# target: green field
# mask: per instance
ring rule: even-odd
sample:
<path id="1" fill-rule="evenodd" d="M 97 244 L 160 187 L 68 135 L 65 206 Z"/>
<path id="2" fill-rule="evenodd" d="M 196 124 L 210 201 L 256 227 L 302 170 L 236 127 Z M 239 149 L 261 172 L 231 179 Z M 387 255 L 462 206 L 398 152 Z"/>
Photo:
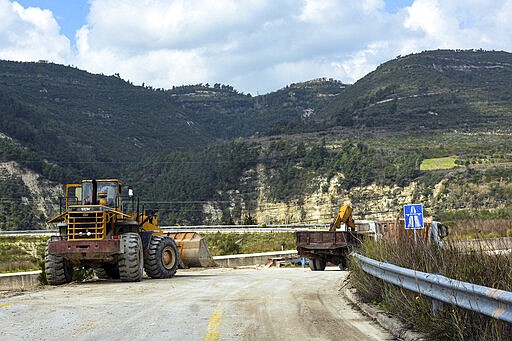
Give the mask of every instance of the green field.
<path id="1" fill-rule="evenodd" d="M 421 164 L 420 166 L 420 170 L 424 171 L 437 170 L 441 170 L 452 169 L 458 167 L 458 165 L 454 162 L 458 159 L 454 157 L 441 157 L 443 158 L 438 158 L 424 159 Z"/>

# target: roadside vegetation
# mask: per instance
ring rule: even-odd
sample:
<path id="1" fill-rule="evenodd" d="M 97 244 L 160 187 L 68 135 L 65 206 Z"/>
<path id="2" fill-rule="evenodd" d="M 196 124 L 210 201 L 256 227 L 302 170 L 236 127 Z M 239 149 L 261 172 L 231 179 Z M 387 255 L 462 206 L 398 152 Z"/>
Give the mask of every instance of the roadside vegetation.
<path id="1" fill-rule="evenodd" d="M 33 236 L 0 236 L 0 273 L 40 270 L 41 265 L 41 261 L 44 257 L 45 248 L 47 237 Z"/>
<path id="2" fill-rule="evenodd" d="M 462 210 L 440 213 L 437 217 L 438 220 L 449 226 L 450 230 L 450 240 L 464 240 L 488 238 L 493 238 L 512 237 L 512 206 L 499 209 L 491 210 L 484 210 L 474 211 Z"/>
<path id="3" fill-rule="evenodd" d="M 363 272 L 354 261 L 351 265 L 351 282 L 356 288 L 363 300 L 380 306 L 384 309 L 398 316 L 413 329 L 428 334 L 432 339 L 441 340 L 510 340 L 512 336 L 512 325 L 495 319 L 454 306 L 444 304 L 434 313 L 432 309 L 432 299 L 387 283 Z M 439 274 L 454 279 L 512 292 L 512 257 L 508 254 L 491 254 L 484 251 L 484 247 L 466 250 L 462 250 L 452 242 L 448 242 L 445 248 L 440 248 L 435 245 L 429 245 L 419 240 L 417 246 L 411 238 L 402 240 L 384 240 L 377 242 L 366 240 L 361 251 L 363 255 L 373 259 L 424 272 Z"/>
<path id="4" fill-rule="evenodd" d="M 221 233 L 212 233 L 200 234 L 206 239 L 211 253 L 215 256 L 238 254 L 244 254 L 266 252 L 296 249 L 296 241 L 295 233 L 291 232 L 267 233 Z"/>

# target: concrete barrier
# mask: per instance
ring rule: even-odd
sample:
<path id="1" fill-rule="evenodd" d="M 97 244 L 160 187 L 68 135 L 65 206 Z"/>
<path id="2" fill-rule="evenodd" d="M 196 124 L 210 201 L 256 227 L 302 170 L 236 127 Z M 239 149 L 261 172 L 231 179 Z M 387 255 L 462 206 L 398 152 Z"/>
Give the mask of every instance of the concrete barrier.
<path id="1" fill-rule="evenodd" d="M 505 237 L 501 238 L 490 238 L 471 240 L 461 240 L 452 242 L 457 246 L 465 250 L 487 251 L 502 250 L 512 249 L 512 237 Z"/>
<path id="2" fill-rule="evenodd" d="M 275 258 L 279 258 L 292 257 L 297 255 L 297 250 L 288 250 L 290 251 L 271 252 L 251 254 L 243 254 L 224 256 L 219 256 L 213 257 L 214 260 L 219 267 L 235 268 L 238 267 L 256 265 L 264 265 Z M 39 286 L 39 281 L 38 277 L 41 272 L 40 270 L 37 271 L 0 274 L 0 290 L 24 290 L 33 288 Z"/>
<path id="3" fill-rule="evenodd" d="M 0 290 L 25 290 L 37 287 L 39 285 L 39 281 L 38 277 L 42 270 L 37 271 L 23 272 L 18 273 L 14 273 L 0 274 Z"/>
<path id="4" fill-rule="evenodd" d="M 242 254 L 223 256 L 217 256 L 213 257 L 216 264 L 220 267 L 234 268 L 236 267 L 256 265 L 264 265 L 274 258 L 290 257 L 297 256 L 297 250 L 289 250 L 287 251 L 271 252 L 251 254 Z"/>

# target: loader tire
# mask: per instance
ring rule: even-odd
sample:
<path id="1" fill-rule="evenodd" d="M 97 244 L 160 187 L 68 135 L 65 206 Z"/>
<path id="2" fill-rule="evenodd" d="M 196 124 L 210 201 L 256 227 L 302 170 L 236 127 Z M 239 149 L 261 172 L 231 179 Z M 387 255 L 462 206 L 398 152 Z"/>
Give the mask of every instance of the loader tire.
<path id="1" fill-rule="evenodd" d="M 94 272 L 96 276 L 100 279 L 119 279 L 120 277 L 119 270 L 116 266 L 112 265 L 107 265 L 98 268 L 94 268 Z"/>
<path id="2" fill-rule="evenodd" d="M 47 245 L 45 252 L 45 271 L 46 277 L 48 284 L 53 285 L 61 285 L 72 281 L 73 267 L 72 263 L 62 257 L 49 254 Z"/>
<path id="3" fill-rule="evenodd" d="M 144 261 L 144 265 L 146 273 L 149 277 L 160 279 L 173 277 L 178 269 L 179 261 L 179 255 L 177 246 L 174 240 L 170 237 L 158 236 L 152 236 L 151 240 L 148 247 Z"/>
<path id="4" fill-rule="evenodd" d="M 137 282 L 142 280 L 143 274 L 143 263 L 144 265 L 142 242 L 138 233 L 126 233 L 121 235 L 123 248 L 123 253 L 118 256 L 118 261 L 119 277 L 122 281 L 129 282 Z"/>

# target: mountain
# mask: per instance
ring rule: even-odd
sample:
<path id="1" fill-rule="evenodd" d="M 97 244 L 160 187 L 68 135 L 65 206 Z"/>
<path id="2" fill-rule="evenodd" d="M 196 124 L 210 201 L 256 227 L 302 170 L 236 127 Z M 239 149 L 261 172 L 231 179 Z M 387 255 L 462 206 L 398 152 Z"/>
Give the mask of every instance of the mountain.
<path id="1" fill-rule="evenodd" d="M 321 78 L 305 82 L 293 84 L 274 92 L 264 95 L 253 97 L 249 94 L 245 95 L 238 92 L 228 85 L 216 84 L 212 86 L 204 84 L 176 87 L 165 92 L 170 102 L 186 112 L 189 118 L 212 134 L 215 138 L 226 139 L 284 133 L 309 131 L 318 129 L 323 121 L 321 113 L 324 107 L 328 105 L 331 99 L 343 92 L 348 85 L 333 79 Z"/>
<path id="2" fill-rule="evenodd" d="M 114 76 L 93 75 L 70 67 L 48 63 L 21 63 L 1 61 L 0 66 L 0 131 L 31 150 L 37 151 L 39 155 L 51 163 L 88 162 L 98 161 L 109 162 L 137 159 L 151 153 L 186 148 L 197 141 L 206 142 L 205 131 L 191 123 L 183 113 L 163 96 L 160 92 L 133 85 Z"/>
<path id="3" fill-rule="evenodd" d="M 510 129 L 512 122 L 512 54 L 507 52 L 472 50 L 466 51 L 439 50 L 404 56 L 400 56 L 383 64 L 350 87 L 340 96 L 333 100 L 326 112 L 333 124 L 355 127 L 398 129 L 419 131 L 461 129 Z"/>
<path id="4" fill-rule="evenodd" d="M 352 85 L 331 79 L 319 79 L 293 84 L 272 93 L 256 96 L 240 93 L 230 86 L 221 84 L 200 84 L 161 89 L 134 85 L 116 76 L 94 75 L 74 68 L 50 63 L 23 63 L 0 61 L 0 165 L 9 171 L 0 175 L 0 228 L 28 228 L 20 225 L 38 226 L 58 210 L 57 185 L 83 178 L 117 177 L 132 185 L 159 210 L 164 224 L 239 222 L 251 216 L 259 222 L 325 221 L 340 203 L 350 203 L 365 217 L 380 214 L 395 214 L 403 202 L 423 199 L 426 207 L 436 211 L 509 205 L 511 201 L 512 149 L 510 142 L 512 127 L 512 54 L 505 52 L 436 50 L 398 57 L 385 63 Z M 446 169 L 422 170 L 419 165 L 445 157 L 454 164 Z M 39 199 L 46 195 L 52 203 Z"/>
<path id="5" fill-rule="evenodd" d="M 178 87 L 168 90 L 133 85 L 117 76 L 94 75 L 74 68 L 50 63 L 25 63 L 0 61 L 0 132 L 32 150 L 36 150 L 50 162 L 71 162 L 74 158 L 83 162 L 97 160 L 107 162 L 138 159 L 148 154 L 195 148 L 217 140 L 244 137 L 265 132 L 279 122 L 292 122 L 306 120 L 331 97 L 345 87 L 337 80 L 319 80 L 294 85 L 267 95 L 255 97 L 237 92 L 230 86 L 218 84 L 211 86 L 202 84 Z"/>

